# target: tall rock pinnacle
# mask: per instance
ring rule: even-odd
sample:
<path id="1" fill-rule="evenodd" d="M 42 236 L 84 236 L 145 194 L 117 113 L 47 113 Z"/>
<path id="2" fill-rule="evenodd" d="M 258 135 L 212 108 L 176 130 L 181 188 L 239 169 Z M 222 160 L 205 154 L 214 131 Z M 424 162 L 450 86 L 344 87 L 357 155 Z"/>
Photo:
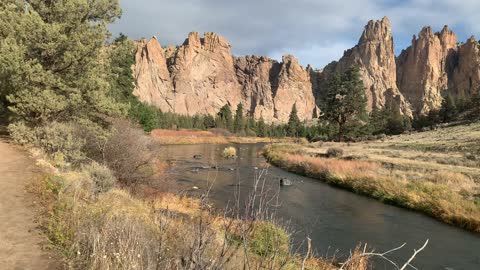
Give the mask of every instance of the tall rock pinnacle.
<path id="1" fill-rule="evenodd" d="M 238 58 L 231 56 L 230 45 L 226 39 L 214 33 L 206 33 L 202 39 L 197 32 L 192 32 L 181 46 L 176 48 L 170 47 L 166 49 L 162 48 L 155 37 L 149 41 L 143 40 L 137 43 L 136 63 L 133 68 L 137 82 L 134 94 L 142 101 L 159 107 L 163 111 L 169 111 L 187 115 L 202 114 L 216 114 L 224 104 L 229 104 L 234 110 L 239 103 L 243 104 L 248 113 L 258 118 L 263 117 L 267 122 L 286 123 L 293 104 L 297 104 L 298 116 L 303 120 L 310 120 L 318 113 L 309 73 L 301 67 L 297 60 L 291 56 L 284 57 L 282 64 L 264 57 L 255 56 Z"/>
<path id="2" fill-rule="evenodd" d="M 451 64 L 455 55 L 457 40 L 456 35 L 445 26 L 440 33 L 434 33 L 430 27 L 424 27 L 419 34 L 417 39 L 414 35 L 412 45 L 401 53 L 397 60 L 397 82 L 398 86 L 407 99 L 412 105 L 416 113 L 425 114 L 430 110 L 439 108 L 443 99 L 441 94 L 447 90 L 449 78 L 453 68 Z"/>
<path id="3" fill-rule="evenodd" d="M 406 115 L 411 115 L 411 111 L 409 105 L 397 87 L 396 80 L 396 65 L 394 51 L 394 46 L 390 21 L 385 16 L 382 20 L 376 21 L 369 21 L 357 45 L 353 48 L 345 52 L 343 57 L 338 62 L 334 62 L 330 64 L 325 68 L 323 77 L 327 78 L 335 72 L 342 73 L 355 66 L 360 69 L 360 74 L 366 89 L 366 94 L 368 102 L 368 110 L 376 109 L 380 109 L 386 106 L 397 106 Z"/>

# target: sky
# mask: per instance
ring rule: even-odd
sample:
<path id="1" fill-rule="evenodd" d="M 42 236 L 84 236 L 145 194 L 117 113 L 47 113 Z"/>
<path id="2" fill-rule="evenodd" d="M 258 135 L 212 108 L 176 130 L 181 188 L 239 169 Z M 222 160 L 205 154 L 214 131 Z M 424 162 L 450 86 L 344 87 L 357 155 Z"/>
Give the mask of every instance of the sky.
<path id="1" fill-rule="evenodd" d="M 396 55 L 411 44 L 412 36 L 420 31 L 423 26 L 430 25 L 434 31 L 440 31 L 445 24 L 456 33 L 459 41 L 464 41 L 472 35 L 479 36 L 480 30 L 480 0 L 324 0 L 119 0 L 123 10 L 122 18 L 108 28 L 116 35 L 121 32 L 134 39 L 157 37 L 162 46 L 182 44 L 190 32 L 214 32 L 226 38 L 232 46 L 232 53 L 237 56 L 250 55 L 264 55 L 280 61 L 282 55 L 291 54 L 297 57 L 302 65 L 310 64 L 315 68 L 322 68 L 331 61 L 337 60 L 342 56 L 344 51 L 356 45 L 368 20 L 378 20 L 385 16 L 389 17 L 392 24 Z"/>

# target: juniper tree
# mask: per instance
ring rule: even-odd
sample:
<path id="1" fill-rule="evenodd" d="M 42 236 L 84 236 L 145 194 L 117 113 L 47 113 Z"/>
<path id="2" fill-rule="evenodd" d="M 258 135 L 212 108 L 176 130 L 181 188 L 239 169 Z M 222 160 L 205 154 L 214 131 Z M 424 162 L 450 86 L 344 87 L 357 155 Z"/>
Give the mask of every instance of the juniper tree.
<path id="1" fill-rule="evenodd" d="M 245 119 L 243 109 L 243 105 L 240 103 L 239 103 L 236 110 L 233 126 L 233 130 L 235 133 L 239 133 L 241 131 L 245 129 Z"/>
<path id="2" fill-rule="evenodd" d="M 354 130 L 365 117 L 366 113 L 366 104 L 365 89 L 362 80 L 361 81 L 358 68 L 352 68 L 342 74 L 334 74 L 329 80 L 327 84 L 326 94 L 323 101 L 323 117 L 327 120 L 337 124 L 338 126 L 338 132 L 337 136 L 339 140 L 342 140 L 346 134 Z"/>
<path id="3" fill-rule="evenodd" d="M 81 119 L 85 119 L 94 122 L 102 115 L 124 115 L 127 107 L 118 103 L 110 96 L 109 71 L 109 63 L 104 45 L 109 35 L 106 25 L 119 18 L 121 11 L 117 0 L 107 0 L 85 1 L 72 0 L 54 1 L 32 0 L 27 1 L 3 0 L 0 4 L 0 64 L 0 94 L 14 116 L 14 121 L 21 121 L 29 126 L 41 125 L 50 121 L 65 122 Z"/>
<path id="4" fill-rule="evenodd" d="M 296 104 L 293 104 L 290 115 L 289 116 L 289 120 L 287 126 L 287 136 L 293 137 L 297 137 L 298 135 L 299 129 L 301 125 L 301 122 L 298 116 L 298 112 L 296 106 Z"/>
<path id="5" fill-rule="evenodd" d="M 441 119 L 441 121 L 445 123 L 454 120 L 457 115 L 458 111 L 456 106 L 455 101 L 451 95 L 447 95 L 442 102 L 441 109 L 440 107 L 439 115 Z"/>

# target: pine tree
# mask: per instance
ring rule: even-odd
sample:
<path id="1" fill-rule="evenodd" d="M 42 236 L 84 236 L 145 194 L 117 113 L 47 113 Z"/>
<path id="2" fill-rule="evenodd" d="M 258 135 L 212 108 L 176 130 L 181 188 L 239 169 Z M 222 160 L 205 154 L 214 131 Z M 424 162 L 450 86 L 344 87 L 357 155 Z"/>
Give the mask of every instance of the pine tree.
<path id="1" fill-rule="evenodd" d="M 289 120 L 288 122 L 286 135 L 292 137 L 297 137 L 298 135 L 299 129 L 301 125 L 300 119 L 299 118 L 297 112 L 296 104 L 293 104 L 291 112 L 289 116 Z"/>
<path id="2" fill-rule="evenodd" d="M 441 109 L 440 107 L 439 115 L 441 119 L 441 121 L 445 123 L 454 120 L 458 113 L 458 111 L 456 106 L 455 101 L 451 95 L 447 95 L 442 102 Z"/>
<path id="3" fill-rule="evenodd" d="M 0 5 L 0 62 L 2 66 L 0 73 L 0 95 L 7 96 L 8 105 L 16 121 L 20 121 L 29 126 L 42 125 L 51 121 L 66 122 L 81 119 L 97 122 L 100 115 L 125 115 L 127 107 L 115 101 L 110 95 L 108 55 L 104 49 L 104 44 L 109 35 L 106 25 L 120 16 L 121 12 L 118 2 L 109 0 L 85 1 L 72 0 L 56 1 L 30 0 L 26 8 L 25 1 L 3 0 Z"/>
<path id="4" fill-rule="evenodd" d="M 229 131 L 233 131 L 233 122 L 232 113 L 229 105 L 227 104 L 222 107 L 217 115 L 216 123 L 217 127 L 222 128 L 228 129 Z"/>
<path id="5" fill-rule="evenodd" d="M 262 137 L 266 137 L 268 136 L 268 132 L 267 127 L 264 120 L 263 115 L 258 121 L 256 129 L 257 136 Z"/>
<path id="6" fill-rule="evenodd" d="M 204 122 L 204 124 L 203 124 L 206 129 L 214 128 L 216 127 L 215 120 L 213 116 L 209 114 L 205 115 L 203 120 Z"/>
<path id="7" fill-rule="evenodd" d="M 354 132 L 358 127 L 361 122 L 366 118 L 366 104 L 365 89 L 361 80 L 358 68 L 353 68 L 341 75 L 335 74 L 329 79 L 323 103 L 324 118 L 338 125 L 338 132 L 337 136 L 339 140 L 343 140 L 346 134 Z"/>
<path id="8" fill-rule="evenodd" d="M 243 109 L 243 105 L 240 103 L 239 103 L 236 111 L 234 120 L 233 129 L 235 133 L 238 133 L 245 130 L 245 119 Z"/>

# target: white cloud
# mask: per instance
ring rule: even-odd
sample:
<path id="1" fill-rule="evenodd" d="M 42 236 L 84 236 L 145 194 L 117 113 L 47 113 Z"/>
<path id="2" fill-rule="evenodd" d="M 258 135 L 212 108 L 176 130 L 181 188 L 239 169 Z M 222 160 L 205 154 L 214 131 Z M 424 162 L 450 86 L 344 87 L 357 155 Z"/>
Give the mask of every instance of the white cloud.
<path id="1" fill-rule="evenodd" d="M 114 33 L 123 32 L 134 38 L 157 36 L 163 45 L 182 43 L 190 31 L 206 32 L 213 31 L 227 38 L 232 44 L 234 53 L 238 55 L 253 54 L 269 55 L 278 59 L 279 55 L 289 53 L 297 56 L 303 65 L 310 63 L 315 67 L 321 67 L 342 55 L 343 51 L 353 46 L 360 36 L 364 25 L 371 19 L 379 19 L 386 15 L 391 19 L 397 47 L 403 47 L 409 45 L 412 35 L 418 33 L 424 25 L 429 25 L 438 30 L 446 24 L 456 31 L 461 39 L 465 39 L 471 35 L 480 32 L 477 14 L 480 9 L 480 0 L 465 0 L 460 3 L 453 0 L 366 0 L 362 1 L 354 0 L 333 1 L 329 0 L 248 0 L 237 1 L 227 0 L 184 0 L 180 1 L 162 0 L 120 0 L 124 11 L 124 17 L 111 28 Z"/>

